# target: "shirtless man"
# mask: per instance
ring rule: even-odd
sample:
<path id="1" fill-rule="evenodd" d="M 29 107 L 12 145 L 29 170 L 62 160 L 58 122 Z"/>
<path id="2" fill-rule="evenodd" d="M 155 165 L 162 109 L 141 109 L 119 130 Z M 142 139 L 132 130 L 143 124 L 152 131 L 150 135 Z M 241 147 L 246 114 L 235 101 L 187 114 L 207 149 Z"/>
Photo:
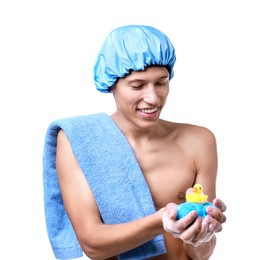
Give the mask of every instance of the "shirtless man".
<path id="1" fill-rule="evenodd" d="M 166 102 L 169 91 L 169 83 L 172 76 L 175 59 L 174 57 L 171 64 L 163 64 L 153 61 L 142 69 L 135 70 L 132 65 L 130 71 L 122 77 L 117 75 L 115 81 L 107 90 L 112 93 L 116 103 L 116 111 L 110 116 L 126 137 L 135 154 L 150 190 L 157 211 L 152 214 L 128 223 L 107 225 L 102 222 L 100 214 L 95 198 L 73 153 L 68 139 L 62 130 L 58 133 L 57 142 L 56 168 L 64 205 L 78 240 L 86 256 L 94 260 L 103 259 L 117 259 L 117 255 L 130 250 L 150 240 L 159 234 L 163 234 L 166 248 L 166 253 L 150 259 L 163 260 L 208 259 L 212 254 L 216 244 L 216 233 L 222 231 L 222 225 L 226 220 L 224 213 L 226 206 L 220 199 L 216 198 L 217 154 L 215 137 L 211 131 L 204 127 L 182 123 L 171 122 L 160 119 L 161 112 Z M 217 208 L 208 207 L 207 211 L 208 215 L 204 220 L 193 211 L 183 218 L 176 221 L 176 205 L 185 202 L 185 191 L 196 183 L 200 183 L 204 188 L 210 200 Z M 138 40 L 137 35 L 134 34 L 134 42 Z M 132 26 L 129 30 L 134 30 L 138 26 Z M 152 39 L 149 34 L 147 39 Z M 96 85 L 98 80 L 95 75 Z M 148 47 L 152 48 L 150 42 Z"/>

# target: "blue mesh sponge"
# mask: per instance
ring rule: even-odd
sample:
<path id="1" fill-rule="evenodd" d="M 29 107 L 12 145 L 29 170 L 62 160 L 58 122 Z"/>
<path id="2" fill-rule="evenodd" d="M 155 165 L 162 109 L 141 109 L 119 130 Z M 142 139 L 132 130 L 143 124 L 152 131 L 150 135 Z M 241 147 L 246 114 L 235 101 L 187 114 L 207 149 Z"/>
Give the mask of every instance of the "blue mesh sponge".
<path id="1" fill-rule="evenodd" d="M 177 208 L 177 216 L 176 218 L 177 220 L 180 219 L 185 216 L 191 211 L 193 210 L 197 211 L 199 217 L 205 218 L 206 215 L 207 217 L 206 208 L 209 206 L 214 206 L 212 203 L 208 202 L 202 204 L 202 203 L 185 202 L 185 203 L 180 204 Z"/>

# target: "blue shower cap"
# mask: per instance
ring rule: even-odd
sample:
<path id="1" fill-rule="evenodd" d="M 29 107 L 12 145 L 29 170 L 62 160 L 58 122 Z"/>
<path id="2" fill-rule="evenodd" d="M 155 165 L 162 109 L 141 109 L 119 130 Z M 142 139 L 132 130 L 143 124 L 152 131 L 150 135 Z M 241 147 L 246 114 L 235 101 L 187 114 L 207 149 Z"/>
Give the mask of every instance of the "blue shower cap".
<path id="1" fill-rule="evenodd" d="M 98 54 L 94 69 L 94 79 L 97 90 L 107 93 L 110 92 L 110 88 L 116 83 L 117 79 L 125 76 L 132 71 L 137 71 L 144 70 L 146 67 L 154 65 L 164 66 L 168 68 L 170 75 L 170 80 L 174 75 L 173 69 L 176 59 L 175 50 L 169 39 L 164 33 L 157 29 L 149 26 L 137 25 L 128 25 L 126 26 L 120 27 L 110 32 Z"/>

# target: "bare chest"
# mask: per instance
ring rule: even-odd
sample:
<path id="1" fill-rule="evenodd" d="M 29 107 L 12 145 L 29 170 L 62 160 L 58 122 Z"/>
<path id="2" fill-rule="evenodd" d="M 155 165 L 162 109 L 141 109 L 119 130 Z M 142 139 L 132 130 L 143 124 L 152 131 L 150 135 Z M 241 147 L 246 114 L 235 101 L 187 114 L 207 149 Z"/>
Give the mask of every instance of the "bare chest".
<path id="1" fill-rule="evenodd" d="M 185 201 L 185 193 L 188 187 L 191 187 L 195 177 L 195 170 L 193 161 L 188 154 L 185 153 L 175 145 L 165 147 L 161 146 L 160 149 L 148 149 L 134 150 L 137 158 L 150 190 L 156 207 L 158 209 L 165 206 L 167 203 L 172 202 L 179 204 Z"/>

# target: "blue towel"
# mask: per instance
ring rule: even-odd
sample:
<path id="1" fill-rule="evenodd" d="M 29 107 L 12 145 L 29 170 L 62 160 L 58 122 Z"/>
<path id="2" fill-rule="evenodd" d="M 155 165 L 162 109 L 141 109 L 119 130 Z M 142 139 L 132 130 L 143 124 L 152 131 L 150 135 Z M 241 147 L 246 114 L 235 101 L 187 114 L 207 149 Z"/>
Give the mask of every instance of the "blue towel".
<path id="1" fill-rule="evenodd" d="M 56 259 L 69 259 L 83 256 L 82 251 L 64 207 L 57 176 L 55 163 L 56 155 L 56 140 L 59 130 L 63 129 L 70 142 L 74 154 L 91 188 L 97 202 L 100 213 L 105 224 L 115 224 L 129 222 L 143 217 L 152 214 L 156 211 L 149 188 L 146 182 L 133 151 L 126 138 L 111 118 L 107 115 L 103 113 L 98 114 L 79 116 L 57 120 L 53 121 L 49 126 L 46 133 L 44 146 L 43 163 L 44 205 L 47 230 L 48 236 Z M 134 249 L 119 255 L 119 260 L 134 260 L 145 259 L 154 256 L 164 254 L 166 251 L 162 234 L 144 244 Z"/>

